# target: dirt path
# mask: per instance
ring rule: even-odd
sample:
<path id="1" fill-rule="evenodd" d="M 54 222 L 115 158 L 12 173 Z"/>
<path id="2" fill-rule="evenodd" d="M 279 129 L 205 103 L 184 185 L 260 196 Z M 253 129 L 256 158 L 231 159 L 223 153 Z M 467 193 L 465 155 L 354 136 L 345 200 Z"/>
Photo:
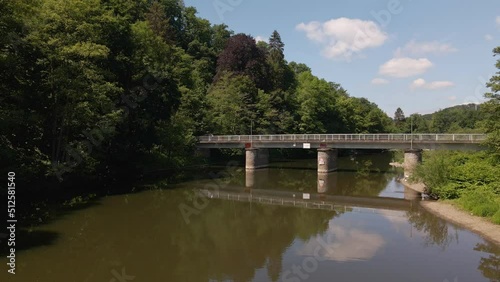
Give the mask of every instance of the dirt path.
<path id="1" fill-rule="evenodd" d="M 438 201 L 421 201 L 420 203 L 422 207 L 434 214 L 446 220 L 454 223 L 480 235 L 490 241 L 500 246 L 500 226 L 489 221 L 487 219 L 472 215 L 456 207 L 451 204 Z M 420 184 L 412 184 L 402 180 L 401 183 L 410 188 L 420 192 L 424 191 L 426 185 Z"/>

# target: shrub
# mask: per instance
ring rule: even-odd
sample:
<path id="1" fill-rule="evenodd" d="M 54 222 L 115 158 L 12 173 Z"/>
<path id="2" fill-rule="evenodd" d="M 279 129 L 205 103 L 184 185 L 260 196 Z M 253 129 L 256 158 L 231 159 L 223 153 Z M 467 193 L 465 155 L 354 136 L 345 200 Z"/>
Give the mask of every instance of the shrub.
<path id="1" fill-rule="evenodd" d="M 424 160 L 423 164 L 417 167 L 414 178 L 425 183 L 428 187 L 431 193 L 435 193 L 435 189 L 447 185 L 449 182 L 449 177 L 451 173 L 451 169 L 452 167 L 449 162 L 450 158 L 450 154 L 446 152 L 440 151 L 435 151 L 433 152 L 426 152 L 423 159 Z"/>
<path id="2" fill-rule="evenodd" d="M 431 189 L 429 189 L 431 195 L 436 196 L 441 199 L 455 199 L 459 197 L 462 188 L 459 184 L 455 183 L 448 183 L 442 186 L 438 186 Z"/>

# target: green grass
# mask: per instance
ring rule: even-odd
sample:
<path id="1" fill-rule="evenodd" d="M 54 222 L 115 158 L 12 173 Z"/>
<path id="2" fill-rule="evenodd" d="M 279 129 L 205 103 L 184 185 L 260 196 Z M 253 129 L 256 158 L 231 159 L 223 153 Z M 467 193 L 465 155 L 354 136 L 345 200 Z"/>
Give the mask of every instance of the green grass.
<path id="1" fill-rule="evenodd" d="M 500 198 L 498 195 L 484 187 L 481 187 L 474 190 L 465 191 L 456 202 L 464 209 L 471 212 L 473 215 L 490 218 L 494 223 L 500 224 Z"/>

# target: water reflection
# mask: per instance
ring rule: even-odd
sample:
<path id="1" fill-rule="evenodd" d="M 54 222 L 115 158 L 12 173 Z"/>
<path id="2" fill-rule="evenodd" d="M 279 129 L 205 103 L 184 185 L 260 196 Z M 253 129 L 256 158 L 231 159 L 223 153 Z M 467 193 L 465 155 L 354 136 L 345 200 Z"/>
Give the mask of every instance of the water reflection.
<path id="1" fill-rule="evenodd" d="M 334 172 L 330 173 L 318 173 L 317 178 L 317 193 L 322 194 L 329 193 L 327 192 L 333 193 L 333 192 L 338 185 L 337 183 L 338 181 L 338 174 L 337 172 Z"/>
<path id="2" fill-rule="evenodd" d="M 279 169 L 272 169 L 268 168 L 254 171 L 243 171 L 235 172 L 228 181 L 229 186 L 241 186 L 241 179 L 244 179 L 244 186 L 248 188 L 261 189 L 283 190 L 310 193 L 326 193 L 332 195 L 359 196 L 371 196 L 376 197 L 387 188 L 389 182 L 395 179 L 393 175 L 381 173 L 375 173 L 363 176 L 355 176 L 354 172 L 343 171 L 327 173 L 318 173 L 314 170 L 307 169 L 305 170 L 293 168 Z"/>
<path id="3" fill-rule="evenodd" d="M 480 264 L 478 268 L 482 273 L 485 277 L 491 279 L 491 281 L 500 281 L 500 247 L 490 243 L 478 243 L 474 249 L 476 251 L 481 252 L 485 254 L 480 260 Z"/>
<path id="4" fill-rule="evenodd" d="M 397 183 L 393 174 L 374 173 L 361 177 L 354 172 L 343 171 L 322 175 L 313 170 L 271 168 L 244 175 L 244 171 L 235 172 L 231 177 L 214 180 L 206 179 L 181 184 L 178 189 L 152 191 L 102 199 L 100 204 L 75 213 L 46 225 L 41 230 L 59 235 L 51 245 L 18 252 L 18 274 L 12 278 L 0 272 L 0 281 L 110 281 L 113 277 L 110 271 L 126 269 L 127 274 L 135 277 L 135 281 L 283 281 L 284 273 L 293 273 L 294 266 L 301 266 L 305 260 L 319 254 L 318 268 L 307 273 L 309 281 L 380 281 L 452 281 L 456 277 L 461 281 L 499 281 L 500 250 L 473 234 L 453 226 L 405 200 L 405 188 Z M 196 190 L 186 188 L 201 188 L 214 183 L 222 183 L 247 195 L 257 190 L 276 191 L 282 194 L 302 192 L 322 196 L 321 202 L 333 198 L 359 197 L 381 201 L 379 195 L 394 197 L 407 204 L 394 209 L 390 206 L 377 208 L 345 207 L 340 210 L 323 210 L 314 208 L 290 207 L 261 203 L 212 198 L 207 200 L 207 206 L 193 213 L 188 224 L 180 214 L 179 205 L 183 203 L 191 205 L 199 196 Z M 6 263 L 5 258 L 0 258 L 0 263 Z"/>
<path id="5" fill-rule="evenodd" d="M 423 234 L 424 234 L 424 246 L 435 245 L 440 247 L 444 250 L 454 239 L 457 240 L 456 233 L 451 235 L 449 231 L 450 225 L 446 221 L 440 218 L 435 216 L 418 206 L 414 206 L 411 210 L 407 212 L 407 220 L 415 229 Z"/>
<path id="6" fill-rule="evenodd" d="M 314 256 L 318 249 L 323 250 L 319 253 L 322 259 L 340 262 L 356 261 L 365 260 L 369 260 L 373 258 L 378 250 L 384 246 L 386 242 L 384 238 L 379 234 L 370 232 L 359 228 L 355 228 L 348 226 L 332 225 L 327 231 L 326 241 L 322 241 L 322 239 L 309 240 L 299 252 L 301 255 L 308 256 Z"/>
<path id="7" fill-rule="evenodd" d="M 248 188 L 253 188 L 255 185 L 255 170 L 247 170 L 245 174 L 245 186 Z"/>

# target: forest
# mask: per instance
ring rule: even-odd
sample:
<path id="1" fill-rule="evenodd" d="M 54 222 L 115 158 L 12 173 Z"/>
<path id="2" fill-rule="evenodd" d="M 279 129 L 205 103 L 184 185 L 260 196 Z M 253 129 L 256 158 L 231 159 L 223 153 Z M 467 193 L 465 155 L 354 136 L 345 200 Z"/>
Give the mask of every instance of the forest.
<path id="1" fill-rule="evenodd" d="M 428 115 L 413 114 L 406 118 L 401 109 L 397 109 L 394 117 L 390 117 L 375 104 L 364 98 L 353 97 L 340 84 L 319 78 L 304 63 L 287 61 L 284 54 L 285 46 L 277 30 L 270 34 L 268 42 L 257 42 L 251 35 L 234 32 L 225 24 L 217 25 L 198 17 L 195 7 L 186 7 L 178 0 L 24 0 L 20 1 L 0 0 L 0 166 L 2 171 L 14 171 L 29 190 L 44 190 L 56 187 L 73 187 L 96 183 L 103 185 L 137 180 L 144 173 L 157 169 L 186 166 L 200 162 L 194 155 L 196 136 L 211 134 L 253 134 L 328 133 L 367 133 L 426 132 L 437 133 L 476 132 L 489 134 L 487 145 L 490 151 L 483 159 L 497 168 L 500 151 L 500 76 L 494 76 L 488 85 L 491 91 L 485 104 L 459 106 Z M 500 46 L 493 53 L 500 56 Z M 498 187 L 490 191 L 500 193 Z M 436 186 L 448 184 L 438 182 Z"/>
<path id="2" fill-rule="evenodd" d="M 249 134 L 252 126 L 254 134 L 281 133 L 372 133 L 393 131 L 392 119 L 367 99 L 353 97 L 337 83 L 329 82 L 314 76 L 310 68 L 302 63 L 288 62 L 284 56 L 284 45 L 277 30 L 270 35 L 269 43 L 258 42 L 250 35 L 236 34 L 225 25 L 215 25 L 197 16 L 196 8 L 186 7 L 176 0 L 143 1 L 127 0 L 28 0 L 18 1 L 0 0 L 1 17 L 0 22 L 0 93 L 0 155 L 2 171 L 15 170 L 25 181 L 70 186 L 75 183 L 98 181 L 105 183 L 131 180 L 147 170 L 164 167 L 179 167 L 193 163 L 193 148 L 196 136 L 207 134 Z"/>

